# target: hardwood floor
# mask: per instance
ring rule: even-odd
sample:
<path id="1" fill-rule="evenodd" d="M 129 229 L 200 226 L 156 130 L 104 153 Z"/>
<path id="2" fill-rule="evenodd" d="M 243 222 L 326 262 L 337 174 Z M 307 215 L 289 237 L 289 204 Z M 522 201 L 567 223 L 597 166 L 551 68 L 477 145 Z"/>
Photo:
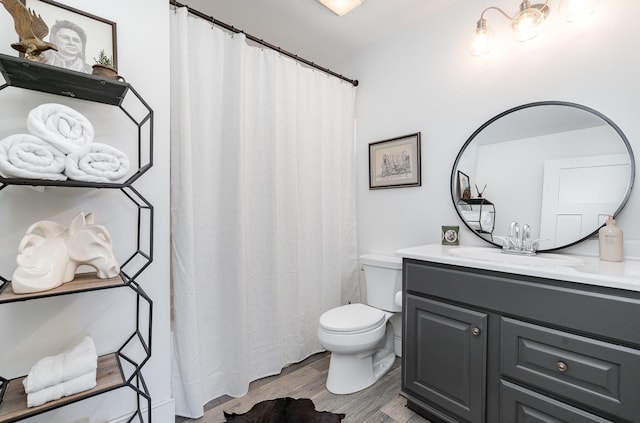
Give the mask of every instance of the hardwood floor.
<path id="1" fill-rule="evenodd" d="M 319 353 L 300 363 L 285 368 L 280 375 L 269 377 L 253 382 L 246 396 L 239 398 L 223 397 L 212 401 L 207 405 L 204 417 L 194 420 L 177 417 L 176 423 L 196 422 L 201 423 L 219 423 L 226 422 L 222 411 L 241 413 L 248 411 L 253 405 L 261 401 L 287 396 L 298 398 L 309 398 L 313 400 L 317 410 L 347 414 L 342 423 L 430 423 L 425 419 L 406 408 L 406 401 L 399 395 L 401 374 L 400 359 L 398 358 L 391 370 L 372 386 L 362 391 L 347 395 L 335 395 L 326 390 L 325 384 L 330 358 L 329 353 Z"/>

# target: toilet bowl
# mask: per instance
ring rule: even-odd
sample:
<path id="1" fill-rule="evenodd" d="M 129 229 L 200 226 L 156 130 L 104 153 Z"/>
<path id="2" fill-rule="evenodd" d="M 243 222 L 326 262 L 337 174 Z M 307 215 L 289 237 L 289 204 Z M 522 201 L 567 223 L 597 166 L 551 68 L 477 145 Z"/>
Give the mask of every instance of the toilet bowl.
<path id="1" fill-rule="evenodd" d="M 329 369 L 326 386 L 329 391 L 335 394 L 347 394 L 359 391 L 370 386 L 390 369 L 401 350 L 401 317 L 399 312 L 401 308 L 395 301 L 395 293 L 401 290 L 401 259 L 376 255 L 365 255 L 360 257 L 365 273 L 365 279 L 367 290 L 367 304 L 350 304 L 337 307 L 323 313 L 319 320 L 318 338 L 322 346 L 331 353 Z"/>

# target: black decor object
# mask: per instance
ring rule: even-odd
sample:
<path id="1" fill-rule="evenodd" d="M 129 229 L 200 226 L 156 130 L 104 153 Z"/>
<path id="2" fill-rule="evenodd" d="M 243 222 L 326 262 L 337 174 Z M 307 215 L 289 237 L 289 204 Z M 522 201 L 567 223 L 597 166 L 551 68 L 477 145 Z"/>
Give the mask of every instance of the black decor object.
<path id="1" fill-rule="evenodd" d="M 288 397 L 271 400 L 263 401 L 253 406 L 248 412 L 241 414 L 223 412 L 227 422 L 240 423 L 341 423 L 346 414 L 337 414 L 325 411 L 316 411 L 312 400 L 304 398 L 300 399 L 296 399 Z"/>

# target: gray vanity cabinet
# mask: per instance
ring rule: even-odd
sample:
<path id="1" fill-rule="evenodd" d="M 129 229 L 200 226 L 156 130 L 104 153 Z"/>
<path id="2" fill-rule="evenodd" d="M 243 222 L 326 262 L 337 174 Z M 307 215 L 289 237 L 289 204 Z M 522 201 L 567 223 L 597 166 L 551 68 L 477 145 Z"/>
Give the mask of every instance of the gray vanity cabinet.
<path id="1" fill-rule="evenodd" d="M 403 366 L 401 394 L 407 399 L 408 407 L 434 422 L 461 423 L 591 423 L 600 422 L 639 423 L 640 417 L 640 293 L 615 289 L 408 259 L 403 260 Z"/>

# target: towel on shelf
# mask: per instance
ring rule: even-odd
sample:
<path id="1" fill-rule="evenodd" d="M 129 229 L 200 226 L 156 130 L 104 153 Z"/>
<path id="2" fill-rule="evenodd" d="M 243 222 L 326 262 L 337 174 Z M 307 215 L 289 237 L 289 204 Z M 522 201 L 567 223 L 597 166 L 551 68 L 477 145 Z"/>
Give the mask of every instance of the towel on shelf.
<path id="1" fill-rule="evenodd" d="M 125 177 L 130 167 L 129 159 L 123 152 L 109 145 L 98 143 L 92 143 L 87 152 L 72 153 L 66 156 L 66 160 L 65 173 L 68 178 L 73 180 L 89 182 L 106 183 L 117 181 Z"/>
<path id="2" fill-rule="evenodd" d="M 25 392 L 29 394 L 79 377 L 97 369 L 97 355 L 94 340 L 87 335 L 82 341 L 73 347 L 57 355 L 45 357 L 39 360 L 32 367 L 27 376 L 23 381 Z"/>
<path id="3" fill-rule="evenodd" d="M 28 115 L 27 122 L 27 127 L 30 133 L 37 136 L 50 143 L 63 153 L 68 154 L 73 152 L 85 150 L 94 138 L 94 129 L 91 123 L 85 116 L 73 109 L 64 105 L 53 103 L 45 103 L 31 110 Z"/>
<path id="4" fill-rule="evenodd" d="M 461 210 L 462 216 L 469 226 L 473 229 L 477 230 L 481 230 L 491 232 L 494 226 L 494 213 L 490 211 L 477 211 Z"/>
<path id="5" fill-rule="evenodd" d="M 93 370 L 85 374 L 69 380 L 27 394 L 27 407 L 36 407 L 50 401 L 56 400 L 60 398 L 82 392 L 94 388 L 97 384 L 97 371 Z"/>
<path id="6" fill-rule="evenodd" d="M 5 138 L 0 141 L 0 173 L 5 177 L 37 179 L 56 180 L 66 180 L 66 176 L 63 173 L 65 166 L 65 155 L 49 143 L 31 134 L 14 134 Z"/>

